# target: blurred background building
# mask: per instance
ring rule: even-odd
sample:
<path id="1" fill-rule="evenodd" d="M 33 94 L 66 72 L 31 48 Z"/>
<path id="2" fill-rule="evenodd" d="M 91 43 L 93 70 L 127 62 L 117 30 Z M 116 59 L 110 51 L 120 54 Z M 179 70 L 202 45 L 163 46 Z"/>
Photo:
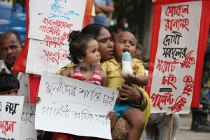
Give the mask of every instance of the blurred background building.
<path id="1" fill-rule="evenodd" d="M 19 32 L 21 36 L 22 42 L 25 42 L 26 28 L 26 15 L 25 0 L 0 0 L 0 34 L 4 33 L 6 31 L 11 30 Z"/>

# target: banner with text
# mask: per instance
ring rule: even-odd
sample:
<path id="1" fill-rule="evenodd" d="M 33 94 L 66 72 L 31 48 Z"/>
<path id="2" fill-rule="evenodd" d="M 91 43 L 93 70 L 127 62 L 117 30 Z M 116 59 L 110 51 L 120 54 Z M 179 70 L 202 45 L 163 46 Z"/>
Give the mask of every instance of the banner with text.
<path id="1" fill-rule="evenodd" d="M 36 109 L 35 124 L 35 128 L 38 129 L 49 131 L 68 133 L 81 136 L 90 136 L 111 139 L 110 121 L 107 115 L 109 111 L 113 110 L 116 99 L 118 95 L 118 91 L 92 84 L 81 81 L 60 75 L 46 73 L 41 76 L 41 80 L 39 88 L 39 95 L 41 98 L 41 102 L 37 104 Z"/>
<path id="2" fill-rule="evenodd" d="M 154 15 L 152 41 L 151 52 L 150 64 L 155 66 L 149 68 L 150 81 L 148 86 L 151 100 L 152 110 L 153 113 L 165 112 L 169 114 L 174 113 L 184 114 L 189 113 L 191 105 L 193 94 L 193 90 L 195 83 L 196 78 L 195 74 L 198 68 L 202 70 L 202 66 L 201 68 L 197 66 L 197 63 L 203 63 L 199 57 L 204 57 L 204 53 L 199 55 L 199 38 L 202 36 L 199 36 L 200 31 L 202 10 L 203 6 L 202 1 L 185 1 L 187 2 L 169 4 L 155 5 L 156 7 L 154 12 L 158 12 L 155 14 L 160 14 L 160 17 Z M 159 29 L 154 26 L 158 26 L 159 23 Z"/>
<path id="3" fill-rule="evenodd" d="M 29 27 L 29 33 L 28 37 L 32 39 L 35 39 L 47 41 L 54 42 L 54 44 L 49 44 L 48 47 L 60 47 L 58 43 L 67 44 L 68 46 L 68 37 L 69 33 L 73 30 L 81 30 L 82 28 L 86 5 L 87 0 L 52 0 L 48 1 L 38 0 L 30 0 L 29 7 L 29 18 L 30 22 Z"/>
<path id="4" fill-rule="evenodd" d="M 19 139 L 19 134 L 21 117 L 23 105 L 24 97 L 22 96 L 0 96 L 0 139 L 3 140 L 21 140 L 23 139 Z"/>
<path id="5" fill-rule="evenodd" d="M 29 73 L 41 75 L 42 71 L 46 71 L 50 72 L 55 73 L 61 68 L 66 65 L 70 61 L 66 58 L 69 54 L 68 37 L 71 31 L 76 30 L 81 30 L 83 25 L 83 21 L 85 13 L 86 4 L 87 0 L 78 0 L 74 1 L 70 0 L 53 0 L 49 1 L 37 0 L 30 0 L 29 7 L 29 32 L 28 36 L 29 40 L 29 46 L 26 65 L 26 73 Z"/>
<path id="6" fill-rule="evenodd" d="M 37 133 L 35 129 L 35 107 L 37 107 L 33 104 L 24 103 L 23 108 L 21 119 L 20 130 L 20 140 L 37 140 Z"/>

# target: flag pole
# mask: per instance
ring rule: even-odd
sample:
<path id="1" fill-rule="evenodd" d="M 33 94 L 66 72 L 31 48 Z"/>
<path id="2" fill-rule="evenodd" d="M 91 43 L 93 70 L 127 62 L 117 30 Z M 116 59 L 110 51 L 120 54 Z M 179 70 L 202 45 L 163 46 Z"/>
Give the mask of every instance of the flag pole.
<path id="1" fill-rule="evenodd" d="M 173 114 L 170 114 L 170 119 L 169 124 L 168 133 L 167 140 L 171 140 L 172 133 L 173 121 Z"/>

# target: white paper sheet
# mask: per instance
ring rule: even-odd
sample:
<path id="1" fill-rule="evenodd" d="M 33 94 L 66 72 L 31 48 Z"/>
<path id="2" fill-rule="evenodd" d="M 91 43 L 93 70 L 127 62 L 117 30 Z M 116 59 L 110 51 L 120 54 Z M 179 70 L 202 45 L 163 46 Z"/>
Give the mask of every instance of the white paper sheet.
<path id="1" fill-rule="evenodd" d="M 57 44 L 52 42 L 48 42 L 31 39 L 30 40 L 28 54 L 26 66 L 26 73 L 29 73 L 41 75 L 43 71 L 46 71 L 51 73 L 55 73 L 59 70 L 64 66 L 70 62 L 67 57 L 69 54 L 69 46 L 67 45 Z"/>
<path id="2" fill-rule="evenodd" d="M 35 108 L 36 106 L 34 104 L 24 103 L 23 108 L 21 119 L 20 136 L 20 140 L 37 140 L 37 133 L 35 129 Z"/>
<path id="3" fill-rule="evenodd" d="M 67 39 L 68 41 L 68 34 L 73 30 L 81 30 L 86 6 L 86 0 L 30 0 L 29 7 L 30 14 L 29 17 L 29 38 L 43 40 L 47 41 L 60 42 L 66 44 L 68 44 Z"/>
<path id="4" fill-rule="evenodd" d="M 92 84 L 77 80 L 71 78 L 53 74 L 50 75 L 45 73 L 41 78 L 39 89 L 39 95 L 41 98 L 41 102 L 37 104 L 35 122 L 35 128 L 44 130 L 68 133 L 83 136 L 90 136 L 111 139 L 110 122 L 107 116 L 108 112 L 112 110 L 114 106 L 118 93 L 118 91 Z"/>
<path id="5" fill-rule="evenodd" d="M 0 96 L 0 139 L 20 140 L 22 139 L 19 139 L 20 123 L 22 112 L 24 97 L 22 96 Z"/>
<path id="6" fill-rule="evenodd" d="M 176 112 L 180 114 L 185 114 L 189 113 L 192 99 L 192 94 L 196 63 L 197 55 L 198 42 L 200 27 L 200 22 L 202 6 L 202 1 L 195 2 L 189 2 L 173 4 L 166 5 L 162 5 L 162 10 L 160 27 L 158 45 L 155 62 L 151 87 L 151 93 L 150 95 L 152 108 L 151 112 L 156 113 L 163 112 L 172 113 Z"/>

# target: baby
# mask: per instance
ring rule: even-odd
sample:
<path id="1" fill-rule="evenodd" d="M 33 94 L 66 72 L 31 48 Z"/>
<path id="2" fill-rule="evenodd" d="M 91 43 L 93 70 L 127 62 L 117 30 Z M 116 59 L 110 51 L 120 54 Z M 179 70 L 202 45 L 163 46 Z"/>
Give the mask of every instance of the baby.
<path id="1" fill-rule="evenodd" d="M 121 86 L 124 82 L 129 83 L 129 85 L 133 85 L 134 84 L 138 86 L 142 90 L 140 91 L 145 93 L 141 87 L 142 86 L 146 86 L 148 81 L 148 77 L 145 76 L 145 72 L 144 68 L 143 63 L 141 60 L 135 59 L 133 58 L 135 53 L 136 47 L 136 41 L 135 37 L 132 33 L 128 32 L 119 32 L 115 37 L 114 58 L 110 60 L 103 63 L 101 67 L 103 71 L 107 73 L 108 79 L 108 87 L 117 90 L 117 88 Z M 142 111 L 136 108 L 132 103 L 128 102 L 122 102 L 124 97 L 125 96 L 119 96 L 114 108 L 115 113 L 116 112 L 114 117 L 111 122 L 112 122 L 112 127 L 114 127 L 115 123 L 119 117 L 120 116 L 122 116 L 127 119 L 129 123 L 131 126 L 131 128 L 128 134 L 128 140 L 139 140 L 144 129 L 145 123 L 145 118 Z M 129 74 L 125 76 L 122 76 L 122 56 L 125 51 L 129 52 L 132 58 L 132 68 L 134 72 L 133 74 Z"/>

